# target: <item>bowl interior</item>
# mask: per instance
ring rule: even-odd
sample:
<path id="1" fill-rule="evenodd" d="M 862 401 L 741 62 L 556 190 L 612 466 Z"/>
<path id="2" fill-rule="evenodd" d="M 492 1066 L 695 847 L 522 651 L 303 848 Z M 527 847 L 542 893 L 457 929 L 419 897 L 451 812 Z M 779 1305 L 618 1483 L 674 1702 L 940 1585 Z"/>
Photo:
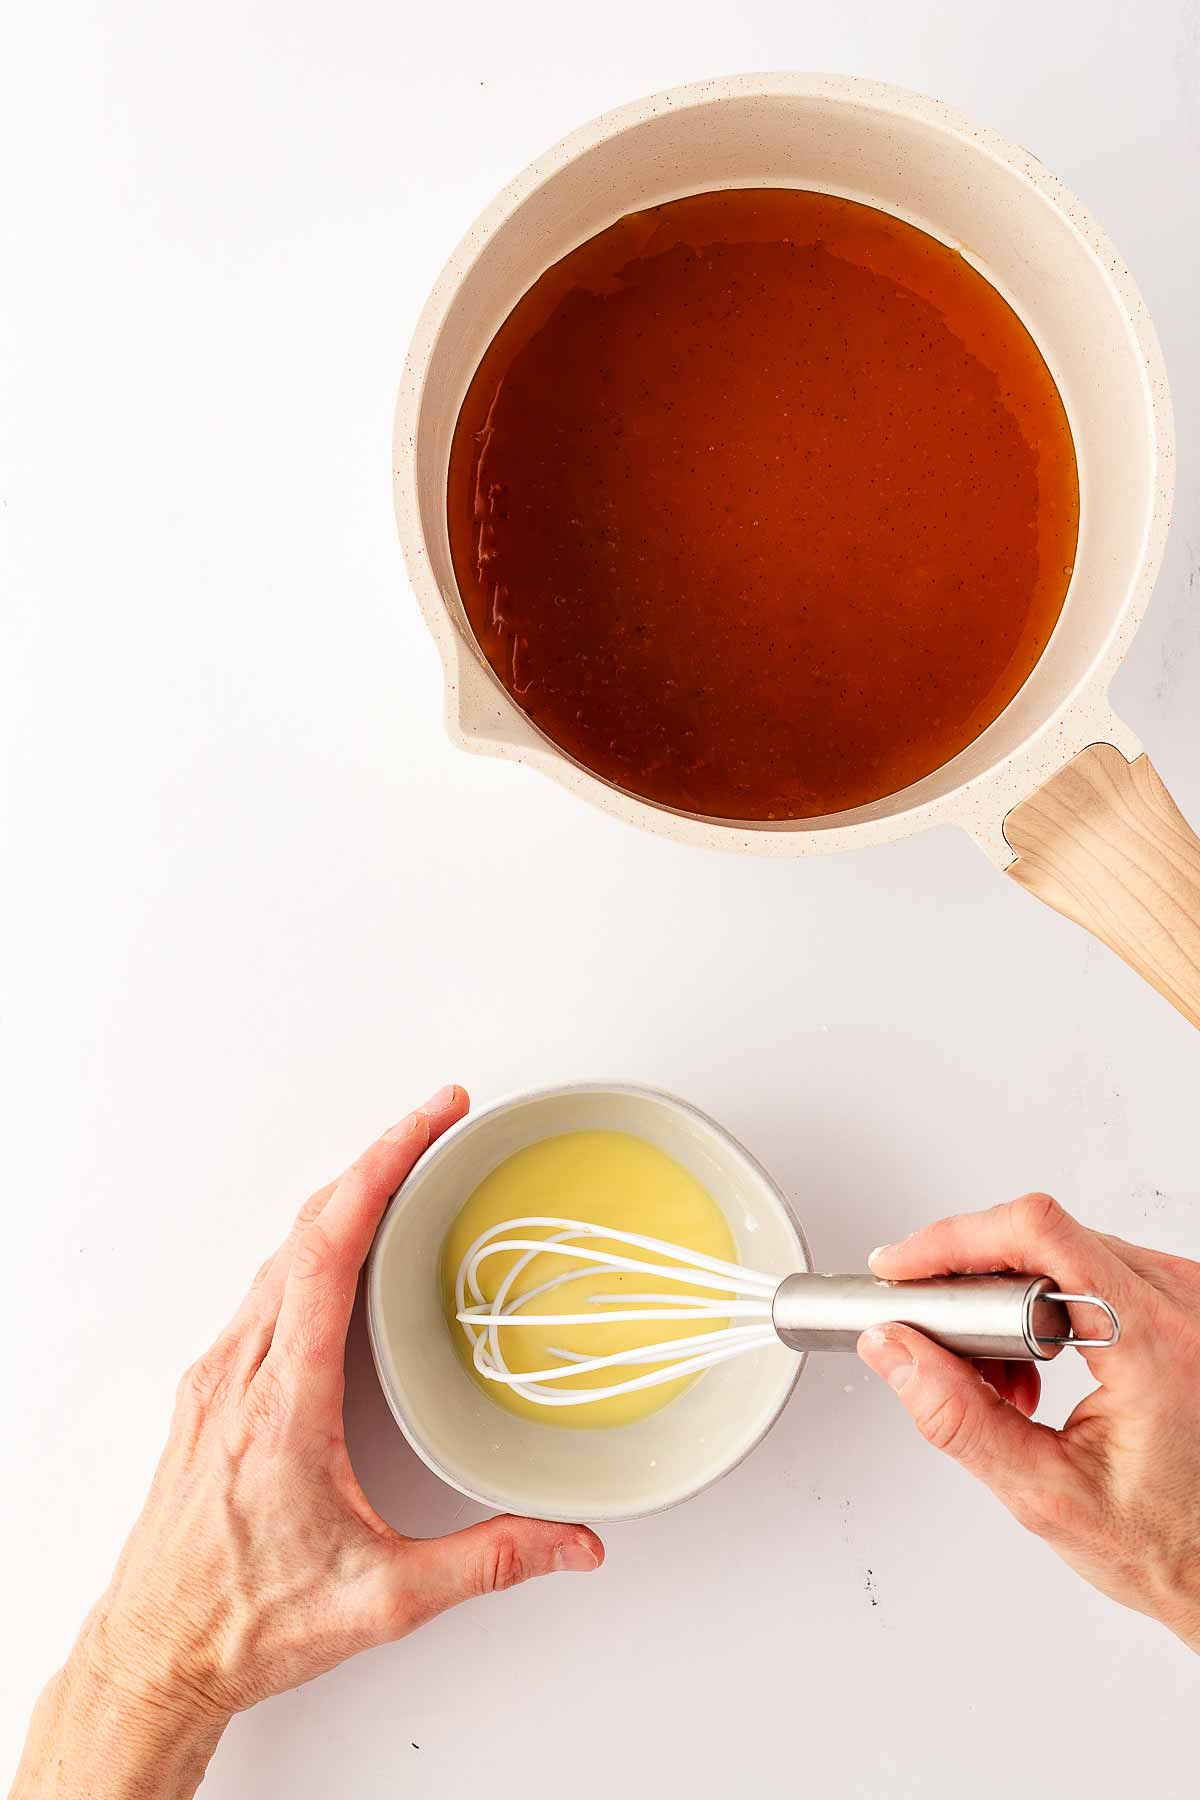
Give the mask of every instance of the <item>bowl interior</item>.
<path id="1" fill-rule="evenodd" d="M 518 180 L 467 239 L 434 293 L 409 373 L 411 442 L 399 446 L 415 483 L 411 505 L 400 499 L 402 527 L 420 538 L 418 586 L 427 602 L 437 594 L 480 664 L 456 590 L 449 550 L 444 499 L 450 440 L 467 383 L 498 325 L 546 266 L 628 211 L 709 188 L 756 185 L 797 186 L 832 192 L 888 210 L 955 247 L 1003 293 L 1033 334 L 1061 391 L 1075 440 L 1081 486 L 1081 539 L 1064 613 L 1043 657 L 1012 704 L 972 745 L 921 782 L 870 805 L 794 825 L 819 830 L 880 819 L 947 796 L 1023 748 L 1064 710 L 1104 657 L 1137 592 L 1159 481 L 1155 412 L 1144 341 L 1149 329 L 1131 315 L 1132 285 L 1102 235 L 1073 198 L 1028 155 L 930 101 L 872 84 L 825 77 L 739 77 L 668 95 L 586 128 Z M 491 677 L 492 735 L 511 744 L 547 745 Z"/>
<path id="2" fill-rule="evenodd" d="M 703 1114 L 668 1096 L 629 1087 L 590 1085 L 555 1090 L 504 1103 L 463 1122 L 430 1153 L 394 1199 L 376 1241 L 367 1278 L 368 1317 L 375 1362 L 391 1409 L 412 1445 L 435 1472 L 472 1497 L 499 1508 L 537 1516 L 600 1521 L 633 1517 L 670 1506 L 721 1476 L 752 1448 L 776 1419 L 798 1376 L 803 1361 L 780 1344 L 707 1370 L 683 1395 L 643 1421 L 613 1429 L 569 1428 L 522 1419 L 495 1405 L 467 1374 L 453 1346 L 441 1308 L 439 1265 L 446 1230 L 476 1185 L 503 1160 L 531 1142 L 562 1132 L 597 1129 L 630 1132 L 663 1149 L 701 1180 L 727 1217 L 741 1262 L 774 1275 L 811 1267 L 806 1244 L 783 1196 L 747 1152 Z"/>

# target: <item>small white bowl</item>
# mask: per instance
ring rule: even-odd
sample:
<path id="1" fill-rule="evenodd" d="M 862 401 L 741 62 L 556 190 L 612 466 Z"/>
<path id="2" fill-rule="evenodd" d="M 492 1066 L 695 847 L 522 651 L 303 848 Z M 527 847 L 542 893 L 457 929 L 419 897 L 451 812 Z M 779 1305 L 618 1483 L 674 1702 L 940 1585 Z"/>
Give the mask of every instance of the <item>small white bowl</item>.
<path id="1" fill-rule="evenodd" d="M 650 1515 L 686 1500 L 723 1476 L 755 1447 L 778 1418 L 803 1368 L 804 1358 L 779 1344 L 709 1369 L 684 1394 L 640 1422 L 611 1429 L 569 1428 L 522 1419 L 495 1404 L 468 1375 L 451 1341 L 441 1302 L 440 1259 L 448 1227 L 477 1185 L 501 1162 L 530 1143 L 565 1132 L 601 1129 L 631 1133 L 664 1150 L 702 1182 L 727 1218 L 742 1263 L 778 1276 L 813 1267 L 807 1244 L 782 1192 L 744 1148 L 711 1119 L 684 1101 L 654 1090 L 614 1083 L 581 1083 L 514 1096 L 464 1120 L 434 1146 L 391 1202 L 373 1246 L 367 1274 L 367 1315 L 372 1354 L 388 1404 L 411 1446 L 433 1471 L 464 1494 L 491 1507 L 537 1517 L 603 1522 Z"/>

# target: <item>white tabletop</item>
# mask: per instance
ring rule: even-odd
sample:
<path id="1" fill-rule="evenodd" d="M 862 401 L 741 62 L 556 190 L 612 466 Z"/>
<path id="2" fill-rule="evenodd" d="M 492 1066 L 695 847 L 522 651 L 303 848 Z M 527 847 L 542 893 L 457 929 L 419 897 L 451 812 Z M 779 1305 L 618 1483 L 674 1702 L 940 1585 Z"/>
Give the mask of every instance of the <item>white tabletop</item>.
<path id="1" fill-rule="evenodd" d="M 531 1083 L 612 1074 L 680 1091 L 741 1135 L 794 1196 L 821 1265 L 838 1269 L 929 1216 L 1045 1185 L 1098 1226 L 1196 1255 L 1198 1035 L 1104 950 L 1001 878 L 964 836 L 948 831 L 843 858 L 773 864 L 687 851 L 615 824 L 529 772 L 456 754 L 441 735 L 439 669 L 407 586 L 391 518 L 388 428 L 405 343 L 430 281 L 466 225 L 509 175 L 580 120 L 639 93 L 719 71 L 793 66 L 867 73 L 941 95 L 1033 149 L 1096 210 L 1136 272 L 1164 340 L 1183 442 L 1176 526 L 1157 597 L 1114 693 L 1186 812 L 1200 818 L 1200 517 L 1193 425 L 1200 411 L 1200 67 L 1195 0 L 787 3 L 406 6 L 225 0 L 190 8 L 75 1 L 9 18 L 0 112 L 10 242 L 1 285 L 0 577 L 8 620 L 0 709 L 10 787 L 5 842 L 4 1581 L 0 1769 L 14 1761 L 29 1706 L 106 1576 L 158 1452 L 177 1373 L 214 1332 L 300 1199 L 397 1114 L 448 1078 L 484 1097 Z M 777 1431 L 731 1478 L 679 1512 L 609 1531 L 607 1568 L 473 1605 L 234 1723 L 204 1793 L 354 1800 L 729 1795 L 741 1779 L 827 1800 L 1063 1792 L 1116 1795 L 1151 1781 L 1160 1800 L 1195 1792 L 1194 1665 L 1163 1631 L 1088 1591 L 917 1434 L 853 1359 L 814 1359 Z M 432 1533 L 475 1514 L 414 1461 L 386 1416 L 358 1335 L 351 1351 L 351 1445 L 370 1494 L 405 1529 Z M 1051 1372 L 1047 1413 L 1061 1417 L 1079 1388 L 1068 1369 Z"/>

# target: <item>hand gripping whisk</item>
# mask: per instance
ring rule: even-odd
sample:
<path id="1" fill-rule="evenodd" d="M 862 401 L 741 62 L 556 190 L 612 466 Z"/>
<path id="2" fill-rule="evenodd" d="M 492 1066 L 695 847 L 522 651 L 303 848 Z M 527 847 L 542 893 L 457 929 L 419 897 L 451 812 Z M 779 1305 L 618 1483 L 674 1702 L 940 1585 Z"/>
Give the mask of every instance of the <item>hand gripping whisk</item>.
<path id="1" fill-rule="evenodd" d="M 1050 1360 L 1065 1344 L 1088 1350 L 1110 1347 L 1119 1341 L 1120 1323 L 1110 1303 L 1093 1294 L 1062 1294 L 1049 1277 L 1012 1274 L 946 1277 L 887 1284 L 869 1275 L 796 1273 L 780 1279 L 651 1237 L 575 1220 L 528 1215 L 492 1227 L 474 1240 L 456 1271 L 455 1308 L 480 1375 L 546 1407 L 585 1404 L 692 1376 L 730 1359 L 780 1341 L 794 1350 L 853 1350 L 862 1331 L 883 1323 L 906 1323 L 959 1355 L 1012 1360 Z M 698 1330 L 688 1335 L 598 1356 L 552 1348 L 553 1367 L 514 1373 L 505 1359 L 501 1336 L 510 1328 L 697 1321 Z M 583 1311 L 555 1313 L 525 1311 L 532 1301 L 599 1272 L 667 1279 L 694 1292 L 615 1292 L 588 1295 Z M 1080 1337 L 1073 1330 L 1067 1303 L 1098 1307 L 1109 1323 L 1108 1337 Z M 573 1266 L 522 1293 L 513 1292 L 520 1277 L 537 1256 L 559 1257 Z M 487 1258 L 516 1253 L 492 1300 L 485 1298 L 477 1273 Z M 589 1371 L 635 1369 L 653 1364 L 646 1372 L 623 1375 L 610 1385 L 568 1389 L 555 1385 Z M 649 1253 L 662 1260 L 648 1261 L 588 1242 L 596 1239 Z"/>

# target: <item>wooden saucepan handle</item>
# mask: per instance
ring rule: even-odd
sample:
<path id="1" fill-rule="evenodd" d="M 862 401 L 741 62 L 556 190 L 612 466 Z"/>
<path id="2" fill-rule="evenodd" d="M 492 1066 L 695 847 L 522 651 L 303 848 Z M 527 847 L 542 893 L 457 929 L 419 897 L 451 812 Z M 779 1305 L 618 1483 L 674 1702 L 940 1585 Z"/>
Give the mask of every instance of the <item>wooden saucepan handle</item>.
<path id="1" fill-rule="evenodd" d="M 1033 794 L 1010 811 L 1004 822 L 1004 835 L 1017 857 L 1006 872 L 1032 893 L 1100 938 L 1173 1004 L 1194 1025 L 1200 1028 L 1200 840 L 1187 824 L 1145 753 L 1130 762 L 1111 744 L 1094 744 L 1077 756 Z"/>

